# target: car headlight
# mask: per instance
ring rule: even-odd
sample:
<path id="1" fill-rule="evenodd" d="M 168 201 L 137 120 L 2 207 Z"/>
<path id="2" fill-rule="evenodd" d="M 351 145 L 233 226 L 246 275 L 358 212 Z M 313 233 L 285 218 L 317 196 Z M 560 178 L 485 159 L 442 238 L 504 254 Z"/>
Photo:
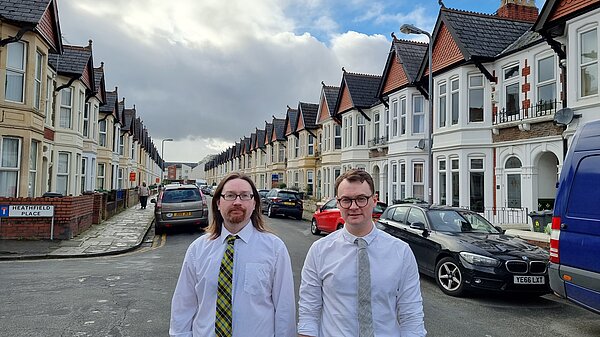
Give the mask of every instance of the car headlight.
<path id="1" fill-rule="evenodd" d="M 460 252 L 460 256 L 467 262 L 474 265 L 491 267 L 495 267 L 499 265 L 500 261 L 494 258 L 492 258 L 472 253 L 466 252 Z"/>

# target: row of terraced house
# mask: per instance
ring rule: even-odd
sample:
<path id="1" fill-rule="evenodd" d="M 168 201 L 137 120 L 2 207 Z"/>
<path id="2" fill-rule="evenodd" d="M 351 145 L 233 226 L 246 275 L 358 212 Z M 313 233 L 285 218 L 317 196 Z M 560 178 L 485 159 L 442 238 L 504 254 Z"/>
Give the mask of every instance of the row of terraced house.
<path id="1" fill-rule="evenodd" d="M 322 85 L 318 103 L 299 102 L 297 107 L 288 107 L 285 115 L 267 122 L 205 164 L 207 180 L 215 184 L 229 172 L 238 170 L 249 174 L 260 188 L 286 187 L 297 188 L 317 201 L 333 197 L 336 176 L 350 168 L 365 169 L 373 175 L 379 199 L 390 203 L 401 199 L 418 198 L 438 204 L 465 207 L 492 215 L 494 222 L 526 222 L 526 212 L 552 208 L 558 178 L 570 139 L 581 123 L 600 118 L 598 88 L 598 56 L 600 12 L 599 0 L 547 0 L 540 10 L 533 0 L 501 0 L 499 9 L 491 15 L 441 7 L 430 40 L 432 61 L 429 65 L 429 44 L 393 38 L 383 73 L 374 75 L 354 73 L 342 69 L 340 86 Z M 504 219 L 511 214 L 522 219 Z M 428 85 L 430 72 L 432 87 Z"/>
<path id="2" fill-rule="evenodd" d="M 0 197 L 39 197 L 50 191 L 65 196 L 77 196 L 87 191 L 128 189 L 137 186 L 143 181 L 154 184 L 161 175 L 162 160 L 134 105 L 128 109 L 116 86 L 111 92 L 106 89 L 106 70 L 103 63 L 98 66 L 94 64 L 91 39 L 86 47 L 63 44 L 56 0 L 38 1 L 11 0 L 0 3 L 0 70 L 4 80 L 0 82 Z"/>

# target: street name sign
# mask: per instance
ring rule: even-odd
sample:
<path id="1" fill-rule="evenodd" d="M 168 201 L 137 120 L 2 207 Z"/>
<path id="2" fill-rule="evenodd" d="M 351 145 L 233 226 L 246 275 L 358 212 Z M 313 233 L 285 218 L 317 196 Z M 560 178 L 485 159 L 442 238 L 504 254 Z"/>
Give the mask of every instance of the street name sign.
<path id="1" fill-rule="evenodd" d="M 54 217 L 54 205 L 9 205 L 8 216 L 10 217 Z"/>

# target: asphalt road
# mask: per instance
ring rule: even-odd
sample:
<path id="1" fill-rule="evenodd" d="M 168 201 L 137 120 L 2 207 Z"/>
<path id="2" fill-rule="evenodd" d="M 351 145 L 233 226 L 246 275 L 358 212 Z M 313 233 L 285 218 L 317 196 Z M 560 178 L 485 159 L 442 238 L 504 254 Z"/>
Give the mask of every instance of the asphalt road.
<path id="1" fill-rule="evenodd" d="M 156 241 L 153 247 L 149 244 L 137 251 L 119 256 L 83 259 L 0 262 L 0 336 L 167 336 L 171 298 L 186 247 L 202 233 L 171 232 L 164 241 Z M 437 287 L 433 279 L 422 277 L 421 283 L 424 300 L 426 328 L 429 336 L 494 337 L 540 336 L 567 337 L 600 336 L 600 317 L 570 304 L 552 295 L 532 299 L 512 296 L 473 296 L 466 298 L 455 298 L 444 295 Z M 300 279 L 300 272 L 306 252 L 312 242 L 319 238 L 309 233 L 309 222 L 278 218 L 266 220 L 271 229 L 283 238 L 290 252 L 297 290 Z"/>

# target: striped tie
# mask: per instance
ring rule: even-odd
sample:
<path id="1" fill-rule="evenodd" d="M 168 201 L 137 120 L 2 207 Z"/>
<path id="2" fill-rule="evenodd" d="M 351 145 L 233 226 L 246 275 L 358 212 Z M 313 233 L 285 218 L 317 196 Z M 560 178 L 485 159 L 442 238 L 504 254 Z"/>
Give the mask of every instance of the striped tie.
<path id="1" fill-rule="evenodd" d="M 236 235 L 229 235 L 226 240 L 227 241 L 227 245 L 221 264 L 218 282 L 216 308 L 215 331 L 217 337 L 232 337 L 232 284 L 233 268 L 234 246 L 235 240 L 239 237 Z"/>

